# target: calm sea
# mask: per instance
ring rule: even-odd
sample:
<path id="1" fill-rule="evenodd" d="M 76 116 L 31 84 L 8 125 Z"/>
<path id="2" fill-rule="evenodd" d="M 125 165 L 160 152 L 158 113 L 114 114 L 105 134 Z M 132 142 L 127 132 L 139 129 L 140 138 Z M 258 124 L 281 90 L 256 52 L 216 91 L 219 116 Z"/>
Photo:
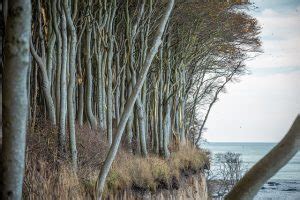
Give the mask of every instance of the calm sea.
<path id="1" fill-rule="evenodd" d="M 244 162 L 245 168 L 249 168 L 253 165 L 275 146 L 275 143 L 227 143 L 212 142 L 208 143 L 203 143 L 201 146 L 209 150 L 214 154 L 219 153 L 224 153 L 229 151 L 241 154 L 243 162 Z M 280 170 L 276 175 L 271 178 L 273 180 L 295 180 L 300 181 L 300 153 L 299 151 L 289 163 Z"/>

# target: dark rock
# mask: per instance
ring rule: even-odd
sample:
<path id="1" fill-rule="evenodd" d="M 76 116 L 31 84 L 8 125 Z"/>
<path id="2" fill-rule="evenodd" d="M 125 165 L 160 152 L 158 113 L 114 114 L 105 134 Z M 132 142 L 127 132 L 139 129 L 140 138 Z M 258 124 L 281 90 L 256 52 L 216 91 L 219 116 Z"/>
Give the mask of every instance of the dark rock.
<path id="1" fill-rule="evenodd" d="M 176 178 L 175 175 L 172 179 L 171 185 L 172 189 L 178 190 L 180 186 L 180 184 L 178 178 Z"/>
<path id="2" fill-rule="evenodd" d="M 291 188 L 287 189 L 283 189 L 282 191 L 297 191 L 297 189 L 295 188 Z"/>
<path id="3" fill-rule="evenodd" d="M 275 182 L 268 182 L 266 183 L 270 186 L 276 186 L 281 185 L 279 183 Z"/>

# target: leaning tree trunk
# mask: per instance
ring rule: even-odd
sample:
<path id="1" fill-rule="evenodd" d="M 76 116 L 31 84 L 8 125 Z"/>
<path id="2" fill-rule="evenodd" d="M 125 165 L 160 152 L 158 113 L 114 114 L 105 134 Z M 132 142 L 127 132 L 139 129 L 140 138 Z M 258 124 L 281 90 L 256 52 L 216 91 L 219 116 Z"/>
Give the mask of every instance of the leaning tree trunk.
<path id="1" fill-rule="evenodd" d="M 134 113 L 132 112 L 127 122 L 126 129 L 126 144 L 127 150 L 131 153 L 133 152 L 133 148 L 132 142 L 133 134 L 132 130 L 133 124 Z M 132 92 L 132 89 L 131 76 L 130 70 L 128 67 L 126 70 L 127 75 L 126 76 L 128 83 L 129 83 L 127 89 L 128 97 L 128 99 Z M 124 107 L 123 105 L 123 111 L 121 112 L 124 112 Z"/>
<path id="2" fill-rule="evenodd" d="M 48 113 L 49 121 L 50 119 L 51 123 L 55 125 L 56 123 L 56 119 L 55 108 L 53 100 L 51 94 L 51 86 L 50 81 L 48 78 L 46 66 L 41 57 L 40 58 L 33 46 L 32 41 L 30 43 L 30 48 L 32 56 L 34 57 L 41 71 L 43 81 L 42 84 L 43 84 L 42 87 L 44 93 L 46 105 Z"/>
<path id="3" fill-rule="evenodd" d="M 30 66 L 30 56 L 29 51 L 30 45 L 31 23 L 31 4 L 30 0 L 16 0 L 12 1 L 8 1 L 8 11 L 7 22 L 5 30 L 4 63 L 3 78 L 3 114 L 3 135 L 2 158 L 1 183 L 1 199 L 22 199 L 22 185 L 23 181 L 26 137 L 27 120 L 28 112 L 27 80 L 28 78 L 27 74 Z"/>
<path id="4" fill-rule="evenodd" d="M 147 150 L 146 135 L 146 128 L 145 130 L 146 122 L 146 117 L 144 107 L 145 107 L 141 99 L 141 94 L 139 94 L 136 101 L 136 114 L 137 118 L 136 118 L 138 123 L 137 124 L 137 130 L 135 131 L 137 134 L 137 140 L 138 152 L 142 154 L 142 156 L 146 157 L 148 154 Z M 133 68 L 132 79 L 132 84 L 135 85 L 136 83 L 136 73 L 134 69 Z"/>
<path id="5" fill-rule="evenodd" d="M 150 50 L 147 55 L 146 60 L 142 67 L 139 75 L 140 75 L 125 106 L 117 128 L 116 133 L 109 151 L 105 161 L 102 167 L 96 183 L 96 198 L 101 199 L 103 192 L 107 175 L 108 175 L 110 169 L 117 152 L 126 124 L 131 113 L 138 95 L 140 92 L 147 75 L 149 69 L 154 57 L 155 56 L 162 41 L 162 36 L 166 26 L 168 20 L 174 5 L 174 0 L 169 0 L 166 12 L 162 17 L 157 31 L 154 38 L 152 46 Z"/>
<path id="6" fill-rule="evenodd" d="M 283 139 L 265 156 L 248 171 L 242 178 L 233 188 L 224 199 L 229 200 L 233 200 L 237 199 L 242 200 L 252 200 L 263 185 L 266 181 L 278 172 L 283 166 L 287 164 L 290 159 L 292 159 L 295 154 L 299 151 L 300 147 L 300 115 L 298 115 L 292 126 L 289 131 Z"/>

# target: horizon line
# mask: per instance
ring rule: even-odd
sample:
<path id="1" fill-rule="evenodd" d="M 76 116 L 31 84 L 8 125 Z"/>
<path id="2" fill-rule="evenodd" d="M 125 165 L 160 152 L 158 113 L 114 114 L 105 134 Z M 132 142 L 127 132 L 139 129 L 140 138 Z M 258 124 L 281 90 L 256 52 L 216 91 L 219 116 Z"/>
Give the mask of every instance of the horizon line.
<path id="1" fill-rule="evenodd" d="M 206 140 L 208 141 L 204 141 L 201 143 L 277 143 L 280 141 L 210 141 Z"/>

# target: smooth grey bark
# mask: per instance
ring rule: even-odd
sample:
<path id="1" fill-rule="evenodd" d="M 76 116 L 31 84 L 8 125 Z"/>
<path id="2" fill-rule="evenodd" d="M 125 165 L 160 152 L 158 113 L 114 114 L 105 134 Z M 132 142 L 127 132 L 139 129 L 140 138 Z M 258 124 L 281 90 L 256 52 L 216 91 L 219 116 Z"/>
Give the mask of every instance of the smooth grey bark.
<path id="1" fill-rule="evenodd" d="M 61 153 L 65 153 L 66 143 L 66 124 L 67 104 L 67 82 L 66 84 L 67 62 L 68 58 L 67 45 L 68 41 L 67 38 L 66 19 L 65 12 L 62 8 L 61 13 L 61 27 L 62 47 L 62 52 L 61 56 L 62 60 L 61 71 L 61 76 L 56 78 L 60 78 L 60 105 L 59 132 L 59 149 Z"/>
<path id="2" fill-rule="evenodd" d="M 158 99 L 158 84 L 156 81 L 154 90 L 153 105 L 153 136 L 154 134 L 153 141 L 154 139 L 153 146 L 153 151 L 157 154 L 159 154 L 159 146 L 160 148 L 159 141 L 159 137 L 158 114 L 158 106 L 159 106 L 157 101 Z"/>
<path id="3" fill-rule="evenodd" d="M 140 144 L 141 152 L 142 156 L 146 157 L 148 154 L 147 150 L 146 137 L 146 118 L 144 108 L 144 106 L 141 100 L 140 96 L 138 96 L 136 101 L 137 111 L 138 120 L 139 124 L 139 128 Z"/>
<path id="4" fill-rule="evenodd" d="M 147 150 L 146 137 L 146 119 L 144 107 L 145 107 L 144 104 L 141 99 L 141 94 L 139 94 L 136 101 L 136 117 L 137 115 L 136 122 L 136 132 L 135 130 L 137 137 L 137 150 L 142 156 L 146 157 L 148 154 Z M 132 84 L 135 85 L 136 83 L 136 72 L 133 68 L 132 70 Z"/>
<path id="5" fill-rule="evenodd" d="M 140 135 L 139 122 L 139 118 L 135 116 L 138 116 L 137 110 L 134 110 L 135 115 L 134 120 L 134 126 L 133 128 L 136 142 L 135 149 L 135 155 L 141 155 L 141 144 Z"/>
<path id="6" fill-rule="evenodd" d="M 56 37 L 52 24 L 53 18 L 51 10 L 52 9 L 51 4 L 52 4 L 50 0 L 48 3 L 47 1 L 47 8 L 50 12 L 49 13 L 49 26 L 47 35 L 48 35 L 47 41 L 46 54 L 46 66 L 48 79 L 50 84 L 50 88 L 52 88 L 53 63 L 54 60 L 55 62 L 53 55 L 55 47 Z M 51 89 L 50 90 L 51 92 Z"/>
<path id="7" fill-rule="evenodd" d="M 76 18 L 78 13 L 78 0 L 74 0 L 73 5 L 72 3 L 73 7 L 72 20 L 73 21 L 75 21 Z"/>
<path id="8" fill-rule="evenodd" d="M 112 117 L 113 111 L 112 106 L 113 102 L 112 79 L 112 67 L 113 49 L 113 40 L 111 37 L 109 44 L 110 42 L 109 49 L 107 67 L 107 83 L 108 81 L 107 90 L 107 136 L 108 144 L 111 145 L 112 143 Z"/>
<path id="9" fill-rule="evenodd" d="M 54 33 L 52 32 L 49 40 L 49 44 L 47 48 L 47 71 L 49 79 L 50 80 L 52 80 L 52 76 L 53 64 L 53 52 L 55 45 L 56 37 Z M 51 88 L 51 85 L 50 86 Z"/>
<path id="10" fill-rule="evenodd" d="M 123 112 L 125 103 L 125 89 L 128 89 L 126 88 L 125 87 L 126 71 L 127 70 L 123 69 L 121 77 L 120 90 L 120 115 Z"/>
<path id="11" fill-rule="evenodd" d="M 115 100 L 114 98 L 115 106 L 115 116 L 117 123 L 119 123 L 120 115 L 120 74 L 121 76 L 120 71 L 120 55 L 119 50 L 117 50 L 116 55 L 116 64 L 115 75 L 116 73 L 115 77 L 116 81 L 115 92 Z"/>
<path id="12" fill-rule="evenodd" d="M 75 122 L 74 101 L 73 103 L 74 95 L 75 83 L 76 65 L 76 52 L 77 38 L 76 31 L 71 15 L 71 11 L 69 6 L 68 5 L 68 0 L 64 0 L 63 5 L 66 15 L 67 25 L 70 35 L 71 35 L 70 40 L 69 64 L 69 82 L 67 94 L 68 116 L 69 127 L 70 143 L 70 147 L 72 162 L 73 167 L 76 172 L 77 170 L 77 152 L 76 141 Z"/>
<path id="13" fill-rule="evenodd" d="M 52 18 L 53 26 L 56 37 L 56 42 L 57 40 L 56 47 L 56 76 L 55 81 L 56 79 L 55 88 L 55 100 L 56 114 L 56 118 L 59 122 L 60 114 L 59 116 L 60 110 L 60 82 L 62 62 L 61 58 L 62 52 L 62 37 L 59 28 L 58 23 L 57 0 L 53 0 L 52 5 Z"/>
<path id="14" fill-rule="evenodd" d="M 108 82 L 107 89 L 107 138 L 109 145 L 111 145 L 113 136 L 112 129 L 112 124 L 113 104 L 113 100 L 112 81 L 112 66 L 114 50 L 114 44 L 113 25 L 114 20 L 117 7 L 116 6 L 116 0 L 115 0 L 111 2 L 111 6 L 110 10 L 111 14 L 109 18 L 108 25 L 107 30 L 108 28 L 108 38 L 109 46 L 107 64 L 107 84 Z"/>
<path id="15" fill-rule="evenodd" d="M 101 199 L 106 179 L 114 159 L 117 153 L 126 124 L 131 113 L 138 95 L 140 92 L 144 82 L 147 76 L 148 71 L 162 41 L 161 39 L 171 12 L 173 10 L 174 0 L 169 0 L 166 11 L 162 17 L 160 21 L 159 26 L 155 34 L 154 40 L 150 50 L 147 55 L 146 60 L 142 67 L 139 75 L 140 75 L 125 106 L 116 131 L 116 134 L 105 161 L 102 167 L 96 183 L 96 199 Z"/>
<path id="16" fill-rule="evenodd" d="M 163 95 L 164 97 L 163 88 L 163 81 L 164 83 L 163 76 L 163 47 L 161 47 L 160 50 L 159 54 L 160 60 L 159 78 L 158 95 L 158 125 L 159 143 L 159 149 L 160 155 L 163 155 L 164 150 L 163 137 L 164 139 L 163 124 Z"/>
<path id="17" fill-rule="evenodd" d="M 127 150 L 132 153 L 133 149 L 132 148 L 132 143 L 133 133 L 132 129 L 133 125 L 134 112 L 131 113 L 127 122 L 126 129 L 126 142 Z M 127 89 L 128 97 L 128 99 L 132 92 L 132 88 L 131 75 L 129 67 L 126 70 L 126 76 L 128 83 L 129 83 Z M 123 109 L 122 113 L 123 112 L 124 112 L 124 104 Z"/>
<path id="18" fill-rule="evenodd" d="M 27 88 L 28 76 L 27 76 L 30 65 L 30 53 L 31 17 L 31 0 L 15 0 L 13 1 L 8 1 L 8 10 L 7 21 L 5 31 L 4 59 L 3 80 L 3 114 L 3 135 L 2 156 L 1 161 L 2 165 L 1 176 L 1 199 L 13 199 L 20 200 L 22 197 L 22 187 L 25 163 L 24 161 L 25 157 L 26 135 L 28 111 L 28 103 Z"/>
<path id="19" fill-rule="evenodd" d="M 169 158 L 170 154 L 169 147 L 168 149 L 169 144 L 171 128 L 171 116 L 170 118 L 171 113 L 171 109 L 170 90 L 170 75 L 171 61 L 170 36 L 169 36 L 167 40 L 167 63 L 165 71 L 165 79 L 164 84 L 165 82 L 164 89 L 164 101 L 163 105 L 164 107 L 163 126 L 163 154 L 164 158 Z"/>
<path id="20" fill-rule="evenodd" d="M 102 103 L 101 101 L 103 110 L 102 119 L 103 125 L 103 129 L 106 129 L 107 128 L 106 117 L 107 108 L 106 103 L 107 102 L 106 99 L 106 90 L 105 83 L 106 85 L 105 78 L 106 80 L 105 72 L 105 68 L 107 60 L 107 52 L 104 52 L 102 67 L 101 72 L 102 89 L 102 94 L 101 92 L 102 98 Z"/>
<path id="21" fill-rule="evenodd" d="M 178 86 L 177 85 L 174 89 L 175 94 L 174 96 L 172 110 L 172 124 L 173 136 L 177 138 L 175 139 L 178 141 L 173 141 L 175 142 L 179 142 L 179 136 L 180 138 L 179 131 L 179 124 L 178 117 L 179 111 L 178 113 L 179 96 L 178 96 L 180 91 L 179 90 L 180 87 Z M 176 83 L 178 80 L 178 74 L 179 76 L 178 70 L 175 70 L 174 74 L 173 75 Z"/>
<path id="22" fill-rule="evenodd" d="M 101 49 L 101 40 L 100 37 L 98 42 L 97 63 L 97 94 L 98 112 L 99 126 L 100 130 L 104 130 L 105 123 L 104 120 L 104 115 L 105 113 L 103 101 L 104 101 L 103 96 L 103 91 L 105 87 L 104 88 L 103 80 L 104 78 L 102 72 L 102 68 L 104 67 L 103 63 L 103 52 Z"/>
<path id="23" fill-rule="evenodd" d="M 97 121 L 93 113 L 92 104 L 92 99 L 93 85 L 92 66 L 91 59 L 91 55 L 90 51 L 91 47 L 90 42 L 91 44 L 91 36 L 92 30 L 90 26 L 91 25 L 90 22 L 87 26 L 86 30 L 85 49 L 85 53 L 84 51 L 85 57 L 86 71 L 87 75 L 86 92 L 86 109 L 88 118 L 92 129 L 96 129 L 97 127 Z"/>
<path id="24" fill-rule="evenodd" d="M 179 129 L 180 141 L 182 145 L 186 144 L 185 126 L 185 109 L 186 97 L 184 96 L 185 94 L 185 88 L 184 86 L 186 82 L 185 81 L 185 71 L 184 68 L 181 72 L 180 77 L 180 79 L 182 87 L 180 92 L 179 101 Z"/>
<path id="25" fill-rule="evenodd" d="M 43 84 L 42 86 L 43 92 L 45 96 L 45 100 L 48 113 L 48 116 L 52 124 L 56 125 L 56 119 L 55 108 L 53 100 L 51 94 L 51 86 L 50 82 L 48 78 L 46 66 L 41 57 L 39 57 L 36 51 L 33 46 L 32 41 L 30 43 L 30 50 L 32 55 L 36 61 L 41 71 L 43 81 L 42 84 Z"/>
<path id="26" fill-rule="evenodd" d="M 132 143 L 133 133 L 132 129 L 133 125 L 134 114 L 132 113 L 130 116 L 126 125 L 126 143 L 127 149 L 131 154 L 133 151 L 133 147 Z"/>
<path id="27" fill-rule="evenodd" d="M 139 120 L 139 121 L 140 143 L 142 156 L 146 157 L 148 155 L 147 146 L 147 135 L 148 131 L 147 110 L 147 103 L 146 99 L 147 87 L 147 79 L 146 79 L 143 85 L 142 91 L 141 92 L 137 99 L 136 105 L 138 113 L 137 115 Z M 145 31 L 144 33 L 143 28 L 140 35 L 141 39 L 141 47 L 140 64 L 142 67 L 142 63 L 145 62 L 146 57 L 147 53 L 147 39 L 144 39 L 148 37 L 149 36 L 145 36 Z M 142 4 L 139 17 L 138 18 L 138 24 L 141 19 L 144 12 L 145 1 L 143 1 Z"/>
<path id="28" fill-rule="evenodd" d="M 134 65 L 135 57 L 134 58 L 135 52 L 135 46 L 134 46 L 137 36 L 138 31 L 138 27 L 140 23 L 144 13 L 145 7 L 145 0 L 143 0 L 140 7 L 136 21 L 132 27 L 131 29 L 131 25 L 132 21 L 129 14 L 128 2 L 127 0 L 126 9 L 126 36 L 128 41 L 127 46 L 127 50 L 129 55 L 128 58 L 128 68 L 126 69 L 126 73 L 128 84 L 129 84 L 128 89 L 128 97 L 131 95 L 132 89 L 135 84 L 136 81 Z M 133 111 L 129 118 L 126 127 L 126 134 L 127 138 L 126 143 L 127 141 L 127 147 L 130 152 L 132 152 L 133 125 L 134 121 L 134 113 Z M 136 132 L 139 137 L 139 129 L 137 129 Z M 140 147 L 140 139 L 138 139 L 138 143 L 137 143 Z M 131 70 L 132 72 L 134 74 L 131 74 Z M 142 118 L 139 119 L 143 119 L 143 116 Z"/>
<path id="29" fill-rule="evenodd" d="M 83 120 L 84 106 L 84 85 L 82 68 L 81 63 L 81 45 L 77 45 L 77 62 L 78 60 L 77 67 L 78 85 L 77 84 L 78 96 L 77 114 L 77 119 L 80 126 L 84 125 L 83 124 Z"/>
<path id="30" fill-rule="evenodd" d="M 298 115 L 295 120 L 293 124 L 288 132 L 280 142 L 266 155 L 251 168 L 233 188 L 225 197 L 226 200 L 237 200 L 235 199 L 244 200 L 252 200 L 266 181 L 267 181 L 274 175 L 291 160 L 296 153 L 300 150 L 300 115 Z"/>
<path id="31" fill-rule="evenodd" d="M 171 131 L 170 126 L 171 128 L 170 123 L 171 121 L 170 116 L 171 106 L 169 102 L 166 103 L 164 118 L 163 121 L 163 154 L 164 158 L 169 158 L 170 156 L 170 152 L 168 148 L 169 143 L 170 131 Z"/>
<path id="32" fill-rule="evenodd" d="M 147 142 L 149 131 L 149 120 L 150 122 L 149 113 L 149 107 L 148 96 L 146 95 L 147 91 L 147 80 L 146 83 L 144 85 L 143 103 L 144 107 L 145 123 L 145 143 L 147 147 Z"/>

